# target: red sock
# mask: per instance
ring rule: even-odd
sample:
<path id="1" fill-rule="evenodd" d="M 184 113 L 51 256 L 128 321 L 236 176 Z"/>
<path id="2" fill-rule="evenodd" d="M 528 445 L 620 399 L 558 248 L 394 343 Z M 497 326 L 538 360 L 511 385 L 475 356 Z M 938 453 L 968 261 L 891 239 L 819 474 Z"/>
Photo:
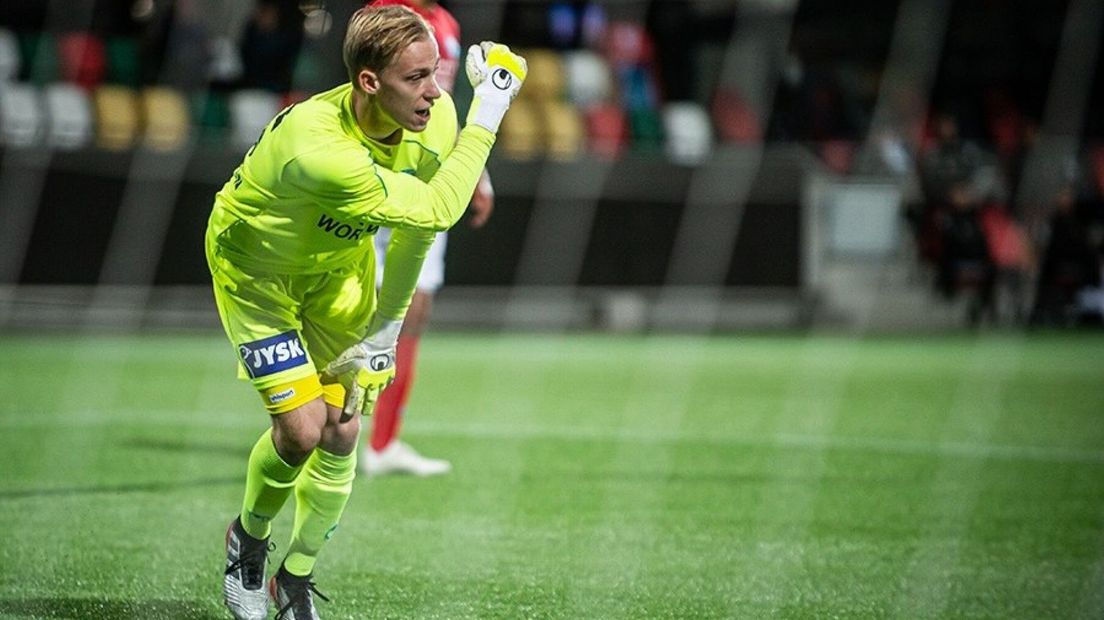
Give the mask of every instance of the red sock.
<path id="1" fill-rule="evenodd" d="M 419 338 L 415 336 L 400 336 L 397 347 L 396 358 L 396 380 L 380 396 L 373 415 L 373 430 L 370 442 L 372 449 L 378 452 L 391 443 L 398 434 L 402 412 L 412 385 Z"/>

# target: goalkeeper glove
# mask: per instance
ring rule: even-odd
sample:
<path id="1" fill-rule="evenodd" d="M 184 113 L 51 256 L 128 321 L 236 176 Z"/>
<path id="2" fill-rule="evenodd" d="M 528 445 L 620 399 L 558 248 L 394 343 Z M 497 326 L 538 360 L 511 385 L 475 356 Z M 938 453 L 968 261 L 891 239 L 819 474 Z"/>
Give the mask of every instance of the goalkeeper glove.
<path id="1" fill-rule="evenodd" d="M 394 381 L 396 345 L 402 324 L 402 320 L 387 320 L 375 315 L 369 326 L 368 335 L 361 341 L 345 350 L 324 368 L 322 383 L 339 383 L 346 389 L 346 394 L 341 421 L 346 422 L 356 414 L 370 415 L 381 392 Z"/>
<path id="2" fill-rule="evenodd" d="M 485 40 L 478 46 L 474 45 L 469 48 L 466 60 L 466 72 L 474 91 L 473 98 L 467 117 L 466 124 L 475 124 L 497 133 L 502 118 L 527 76 L 527 64 L 524 58 L 510 51 L 507 46 Z"/>

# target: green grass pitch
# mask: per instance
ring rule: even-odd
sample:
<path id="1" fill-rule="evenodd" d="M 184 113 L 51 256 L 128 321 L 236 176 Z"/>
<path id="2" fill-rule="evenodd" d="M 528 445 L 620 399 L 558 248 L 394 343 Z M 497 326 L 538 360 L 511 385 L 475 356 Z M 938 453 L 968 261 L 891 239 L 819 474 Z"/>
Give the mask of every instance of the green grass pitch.
<path id="1" fill-rule="evenodd" d="M 325 618 L 995 618 L 1104 618 L 1104 337 L 1101 333 L 850 338 L 819 336 L 657 337 L 431 334 L 423 342 L 421 372 L 403 435 L 422 451 L 452 460 L 455 472 L 440 479 L 358 479 L 343 521 L 316 570 Z M 220 592 L 224 529 L 239 507 L 248 448 L 268 422 L 255 393 L 233 377 L 233 349 L 218 335 L 13 335 L 0 335 L 0 618 L 225 619 Z M 279 555 L 286 549 L 291 505 L 274 525 Z"/>

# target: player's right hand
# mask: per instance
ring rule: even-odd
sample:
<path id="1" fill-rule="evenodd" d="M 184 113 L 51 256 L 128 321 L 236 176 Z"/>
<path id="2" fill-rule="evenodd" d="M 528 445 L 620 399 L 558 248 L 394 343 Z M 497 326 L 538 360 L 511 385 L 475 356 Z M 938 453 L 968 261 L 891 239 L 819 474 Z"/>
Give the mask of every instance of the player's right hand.
<path id="1" fill-rule="evenodd" d="M 493 132 L 497 132 L 501 120 L 513 99 L 518 93 L 527 75 L 527 64 L 524 58 L 513 52 L 505 45 L 484 40 L 480 45 L 474 45 L 469 48 L 465 64 L 468 78 L 473 88 L 473 100 L 467 116 L 467 124 L 477 124 Z"/>
<path id="2" fill-rule="evenodd" d="M 345 388 L 346 394 L 341 421 L 346 422 L 356 414 L 371 415 L 380 393 L 394 381 L 396 344 L 402 321 L 389 321 L 375 317 L 371 323 L 368 334 L 364 339 L 345 350 L 322 370 L 322 383 L 339 383 Z"/>

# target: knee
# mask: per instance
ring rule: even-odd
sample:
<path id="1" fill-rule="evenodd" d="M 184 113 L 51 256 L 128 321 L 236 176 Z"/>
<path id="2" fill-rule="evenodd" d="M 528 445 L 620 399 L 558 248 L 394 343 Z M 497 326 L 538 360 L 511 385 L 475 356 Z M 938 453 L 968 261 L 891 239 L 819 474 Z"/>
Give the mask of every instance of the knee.
<path id="1" fill-rule="evenodd" d="M 324 429 L 320 444 L 323 449 L 334 454 L 344 455 L 353 452 L 358 446 L 361 421 L 361 416 L 355 416 L 346 422 L 332 422 Z"/>
<path id="2" fill-rule="evenodd" d="M 320 398 L 300 407 L 273 417 L 273 441 L 281 457 L 292 466 L 302 463 L 321 442 L 325 420 L 325 406 Z"/>

